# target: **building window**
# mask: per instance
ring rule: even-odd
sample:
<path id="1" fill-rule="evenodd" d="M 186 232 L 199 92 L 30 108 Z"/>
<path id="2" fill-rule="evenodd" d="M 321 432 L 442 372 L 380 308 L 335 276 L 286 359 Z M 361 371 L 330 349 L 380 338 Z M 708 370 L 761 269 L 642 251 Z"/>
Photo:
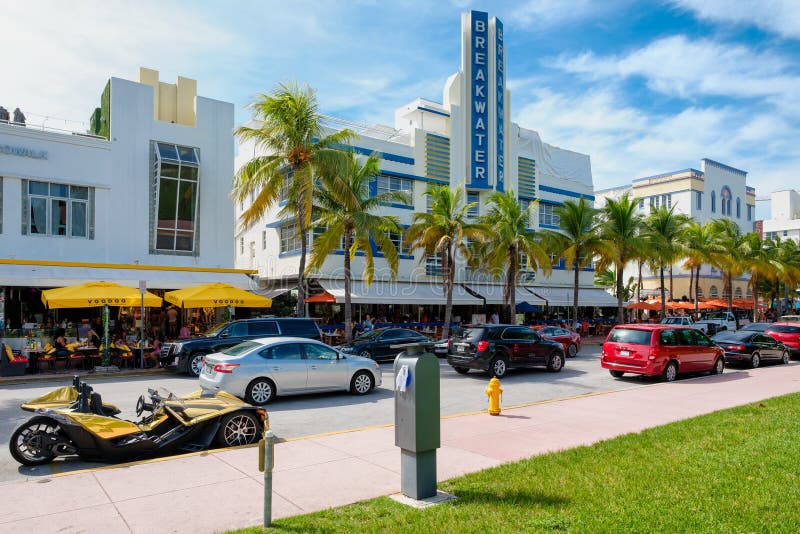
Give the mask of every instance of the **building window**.
<path id="1" fill-rule="evenodd" d="M 267 233 L 265 229 L 263 232 L 262 230 L 262 250 L 265 250 L 267 247 Z"/>
<path id="2" fill-rule="evenodd" d="M 301 247 L 301 240 L 296 223 L 292 223 L 279 227 L 280 239 L 280 254 L 300 251 Z"/>
<path id="3" fill-rule="evenodd" d="M 155 164 L 154 169 L 155 203 L 155 218 L 153 232 L 156 251 L 196 254 L 198 190 L 199 186 L 199 164 L 198 149 L 179 145 L 157 142 L 154 145 Z"/>
<path id="4" fill-rule="evenodd" d="M 784 230 L 782 235 L 784 236 L 782 237 L 788 237 L 788 231 L 786 230 Z"/>
<path id="5" fill-rule="evenodd" d="M 657 210 L 660 206 L 660 198 L 662 198 L 658 195 L 655 195 L 654 198 L 654 206 Z"/>
<path id="6" fill-rule="evenodd" d="M 294 175 L 293 171 L 288 171 L 284 176 L 279 194 L 279 203 L 284 203 L 288 201 L 290 186 Z"/>
<path id="7" fill-rule="evenodd" d="M 752 221 L 752 210 L 753 206 L 749 205 L 747 205 L 747 221 Z"/>
<path id="8" fill-rule="evenodd" d="M 736 202 L 736 216 L 737 218 L 741 218 L 741 202 L 739 197 L 737 197 Z"/>
<path id="9" fill-rule="evenodd" d="M 413 180 L 389 175 L 379 175 L 377 178 L 377 193 L 380 194 L 390 192 L 404 192 L 408 193 L 410 197 L 413 195 Z M 412 206 L 413 199 L 409 197 L 409 202 L 403 204 Z"/>
<path id="10" fill-rule="evenodd" d="M 536 272 L 534 268 L 529 268 L 528 261 L 528 257 L 525 253 L 519 252 L 519 262 L 518 266 L 519 280 L 521 282 L 530 282 L 535 280 Z"/>
<path id="11" fill-rule="evenodd" d="M 701 287 L 697 286 L 696 290 L 698 299 L 703 297 L 703 291 Z"/>
<path id="12" fill-rule="evenodd" d="M 641 198 L 640 197 L 638 206 L 639 210 L 643 210 L 644 208 L 644 198 Z"/>
<path id="13" fill-rule="evenodd" d="M 696 195 L 696 209 L 698 210 L 702 210 L 702 192 L 697 190 Z"/>
<path id="14" fill-rule="evenodd" d="M 435 254 L 426 257 L 426 275 L 431 276 L 442 276 L 442 260 L 440 254 Z"/>
<path id="15" fill-rule="evenodd" d="M 716 196 L 714 191 L 711 191 L 711 211 L 712 213 L 716 213 Z"/>
<path id="16" fill-rule="evenodd" d="M 479 193 L 475 192 L 467 192 L 467 204 L 474 203 L 476 204 L 469 208 L 467 212 L 467 216 L 473 218 L 477 218 L 479 213 L 480 201 Z"/>
<path id="17" fill-rule="evenodd" d="M 730 189 L 725 185 L 721 190 L 720 198 L 721 202 L 721 212 L 723 216 L 731 216 L 731 203 L 732 197 Z"/>
<path id="18" fill-rule="evenodd" d="M 709 294 L 710 298 L 717 298 L 718 296 L 718 291 L 717 286 L 713 285 L 710 288 Z"/>
<path id="19" fill-rule="evenodd" d="M 754 298 L 753 297 L 752 289 L 748 287 L 747 289 L 745 298 L 750 299 Z"/>
<path id="20" fill-rule="evenodd" d="M 239 247 L 239 255 L 242 256 L 244 255 L 244 238 L 242 237 L 240 238 Z"/>
<path id="21" fill-rule="evenodd" d="M 671 194 L 663 194 L 665 195 L 661 195 L 661 206 L 670 209 L 672 205 L 671 200 Z"/>
<path id="22" fill-rule="evenodd" d="M 23 197 L 26 204 L 24 208 L 28 215 L 27 233 L 31 234 L 61 237 L 84 238 L 90 237 L 89 226 L 89 221 L 93 208 L 90 201 L 90 188 L 81 186 L 35 181 L 22 181 L 27 184 L 27 194 Z"/>
<path id="23" fill-rule="evenodd" d="M 743 293 L 741 288 L 739 287 L 738 287 L 735 289 L 734 296 L 736 299 L 740 299 L 743 297 Z"/>
<path id="24" fill-rule="evenodd" d="M 555 205 L 549 204 L 539 203 L 539 221 L 540 225 L 547 225 L 557 227 L 560 225 L 560 219 L 558 215 L 553 212 Z"/>
<path id="25" fill-rule="evenodd" d="M 404 247 L 403 238 L 403 233 L 387 232 L 386 235 L 394 245 L 399 254 L 403 255 L 408 253 Z"/>
<path id="26" fill-rule="evenodd" d="M 426 197 L 426 212 L 430 214 L 431 212 L 432 214 L 432 195 L 425 195 Z"/>
<path id="27" fill-rule="evenodd" d="M 765 234 L 765 238 L 774 240 L 777 236 L 777 233 L 775 232 L 766 232 Z"/>

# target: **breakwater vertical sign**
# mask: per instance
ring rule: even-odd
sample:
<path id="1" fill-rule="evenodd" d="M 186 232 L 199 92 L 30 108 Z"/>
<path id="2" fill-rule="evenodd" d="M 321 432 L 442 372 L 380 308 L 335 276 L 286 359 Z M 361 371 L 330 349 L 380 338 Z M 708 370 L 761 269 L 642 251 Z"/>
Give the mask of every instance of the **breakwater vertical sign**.
<path id="1" fill-rule="evenodd" d="M 496 190 L 501 192 L 504 191 L 504 152 L 505 144 L 504 140 L 505 82 L 504 57 L 503 28 L 502 22 L 498 19 L 494 17 L 495 41 L 495 83 L 496 113 L 495 117 L 496 127 Z"/>
<path id="2" fill-rule="evenodd" d="M 488 162 L 489 136 L 488 96 L 489 92 L 489 46 L 488 13 L 484 12 L 472 11 L 470 15 L 471 33 L 470 46 L 471 74 L 469 82 L 471 87 L 471 133 L 470 137 L 471 143 L 470 159 L 471 163 L 471 187 L 488 188 L 488 174 L 489 166 Z"/>

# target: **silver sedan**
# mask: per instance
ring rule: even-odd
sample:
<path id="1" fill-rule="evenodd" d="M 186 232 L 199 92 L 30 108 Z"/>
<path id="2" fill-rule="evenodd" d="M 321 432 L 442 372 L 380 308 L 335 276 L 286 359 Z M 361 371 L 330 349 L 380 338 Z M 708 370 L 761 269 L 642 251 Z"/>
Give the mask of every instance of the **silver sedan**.
<path id="1" fill-rule="evenodd" d="M 225 391 L 256 405 L 267 404 L 277 395 L 288 395 L 343 390 L 359 395 L 368 393 L 381 384 L 381 367 L 373 360 L 340 352 L 318 341 L 305 338 L 285 337 L 272 337 L 246 341 L 217 353 L 206 355 L 200 375 L 200 384 L 203 389 L 214 391 Z"/>

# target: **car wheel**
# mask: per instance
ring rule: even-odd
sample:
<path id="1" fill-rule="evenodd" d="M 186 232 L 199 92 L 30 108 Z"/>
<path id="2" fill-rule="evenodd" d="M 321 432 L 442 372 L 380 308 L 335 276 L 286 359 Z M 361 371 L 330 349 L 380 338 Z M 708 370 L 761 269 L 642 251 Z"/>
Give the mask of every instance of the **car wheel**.
<path id="1" fill-rule="evenodd" d="M 788 364 L 790 360 L 790 356 L 789 352 L 785 350 L 782 354 L 781 361 L 782 364 Z"/>
<path id="2" fill-rule="evenodd" d="M 571 343 L 568 347 L 567 352 L 567 356 L 571 358 L 576 356 L 578 352 L 577 345 L 573 343 Z"/>
<path id="3" fill-rule="evenodd" d="M 374 386 L 374 377 L 367 371 L 362 371 L 356 372 L 351 381 L 350 388 L 350 392 L 356 395 L 364 395 L 370 392 Z"/>
<path id="4" fill-rule="evenodd" d="M 759 353 L 755 352 L 751 355 L 750 363 L 750 367 L 754 369 L 759 367 L 760 365 L 760 357 Z"/>
<path id="5" fill-rule="evenodd" d="M 45 434 L 57 434 L 59 431 L 58 424 L 51 419 L 44 417 L 34 417 L 15 430 L 10 439 L 9 446 L 12 457 L 18 462 L 26 466 L 36 466 L 49 463 L 55 458 L 55 454 L 40 447 L 41 436 Z"/>
<path id="6" fill-rule="evenodd" d="M 508 362 L 506 358 L 502 356 L 497 356 L 492 360 L 489 371 L 491 375 L 499 379 L 504 377 L 507 373 L 508 369 Z"/>
<path id="7" fill-rule="evenodd" d="M 611 370 L 609 371 L 611 375 L 611 376 L 615 378 L 619 378 L 623 377 L 624 373 L 624 372 L 616 370 Z"/>
<path id="8" fill-rule="evenodd" d="M 564 365 L 564 355 L 560 352 L 554 352 L 550 357 L 548 362 L 547 369 L 550 372 L 560 372 Z"/>
<path id="9" fill-rule="evenodd" d="M 678 367 L 676 362 L 669 362 L 665 369 L 663 373 L 663 378 L 665 382 L 671 382 L 675 380 L 677 376 L 678 372 Z"/>
<path id="10" fill-rule="evenodd" d="M 469 368 L 465 367 L 457 366 L 453 366 L 454 370 L 459 374 L 463 374 L 462 375 L 469 373 Z"/>
<path id="11" fill-rule="evenodd" d="M 271 402 L 275 396 L 275 385 L 270 379 L 264 378 L 259 378 L 250 383 L 246 391 L 246 395 L 245 396 L 248 403 L 255 405 L 262 405 Z"/>
<path id="12" fill-rule="evenodd" d="M 216 437 L 216 441 L 219 446 L 226 447 L 231 447 L 247 445 L 254 443 L 260 438 L 260 424 L 257 418 L 253 414 L 246 412 L 238 412 L 226 415 L 222 421 Z"/>
<path id="13" fill-rule="evenodd" d="M 723 373 L 725 364 L 724 363 L 724 358 L 720 357 L 716 361 L 713 368 L 712 369 L 711 374 L 713 374 L 718 375 Z"/>
<path id="14" fill-rule="evenodd" d="M 189 356 L 189 360 L 188 369 L 189 374 L 194 377 L 198 377 L 201 371 L 202 371 L 203 361 L 207 353 L 198 353 Z"/>
<path id="15" fill-rule="evenodd" d="M 363 349 L 358 353 L 360 357 L 368 358 L 372 359 L 372 355 L 370 351 L 366 349 Z"/>

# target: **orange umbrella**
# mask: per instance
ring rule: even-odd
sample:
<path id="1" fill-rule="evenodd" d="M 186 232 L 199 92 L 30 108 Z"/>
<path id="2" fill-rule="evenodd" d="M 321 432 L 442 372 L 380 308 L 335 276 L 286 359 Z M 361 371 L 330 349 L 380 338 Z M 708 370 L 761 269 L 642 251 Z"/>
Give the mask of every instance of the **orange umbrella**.
<path id="1" fill-rule="evenodd" d="M 651 310 L 659 310 L 661 306 L 660 303 L 639 302 L 635 302 L 627 305 L 626 307 L 629 309 Z"/>
<path id="2" fill-rule="evenodd" d="M 309 303 L 335 303 L 336 301 L 335 296 L 324 290 L 323 292 L 312 296 L 303 300 L 306 302 Z"/>
<path id="3" fill-rule="evenodd" d="M 753 309 L 753 303 L 751 299 L 734 299 L 733 302 L 734 307 L 738 308 L 747 309 Z"/>
<path id="4" fill-rule="evenodd" d="M 675 303 L 675 309 L 678 309 L 691 310 L 695 309 L 695 303 L 686 301 L 683 301 Z"/>

